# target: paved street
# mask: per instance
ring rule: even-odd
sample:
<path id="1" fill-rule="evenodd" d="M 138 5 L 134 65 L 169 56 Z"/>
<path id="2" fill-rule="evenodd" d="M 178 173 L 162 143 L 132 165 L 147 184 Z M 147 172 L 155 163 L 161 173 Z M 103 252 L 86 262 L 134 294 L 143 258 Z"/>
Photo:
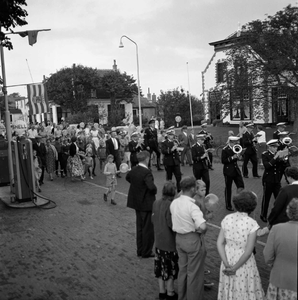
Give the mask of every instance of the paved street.
<path id="1" fill-rule="evenodd" d="M 133 210 L 126 208 L 126 196 L 128 189 L 128 184 L 123 176 L 118 182 L 116 201 L 119 205 L 115 206 L 103 201 L 105 177 L 97 171 L 98 176 L 93 180 L 71 182 L 69 178 L 64 179 L 58 178 L 52 182 L 46 177 L 45 183 L 42 187 L 42 194 L 56 202 L 57 207 L 53 209 L 34 208 L 30 209 L 16 209 L 8 208 L 0 201 L 0 248 L 1 252 L 0 267 L 0 300 L 16 299 L 27 300 L 44 300 L 49 299 L 54 300 L 133 299 L 158 299 L 158 284 L 153 273 L 153 258 L 141 259 L 136 256 L 135 237 L 135 215 Z M 206 268 L 212 271 L 208 278 L 215 283 L 214 287 L 205 293 L 205 299 L 216 299 L 220 261 L 216 247 L 216 241 L 219 230 L 220 222 L 227 213 L 224 207 L 224 182 L 222 174 L 222 165 L 217 163 L 214 171 L 210 171 L 211 183 L 211 192 L 219 196 L 221 205 L 216 211 L 206 236 L 207 251 Z M 256 257 L 264 289 L 268 288 L 269 269 L 264 263 L 262 253 L 263 247 L 262 243 L 267 240 L 263 236 L 256 245 L 257 252 Z M 266 225 L 259 220 L 260 203 L 262 191 L 261 180 L 250 178 L 245 180 L 246 188 L 254 191 L 260 196 L 257 211 L 253 215 L 262 227 Z M 153 172 L 160 196 L 161 189 L 165 179 L 165 171 L 158 172 L 155 168 Z M 184 175 L 192 175 L 192 169 L 187 166 L 182 168 Z"/>

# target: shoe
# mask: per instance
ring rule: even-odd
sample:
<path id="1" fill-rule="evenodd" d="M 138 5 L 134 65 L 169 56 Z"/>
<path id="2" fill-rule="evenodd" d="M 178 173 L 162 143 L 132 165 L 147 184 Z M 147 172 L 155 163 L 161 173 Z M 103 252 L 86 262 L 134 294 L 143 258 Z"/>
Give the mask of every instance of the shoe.
<path id="1" fill-rule="evenodd" d="M 161 171 L 165 169 L 158 167 L 160 168 L 157 168 L 158 171 Z"/>
<path id="2" fill-rule="evenodd" d="M 170 296 L 171 295 L 166 295 L 166 300 L 177 300 L 178 298 L 178 294 L 174 292 L 174 294 Z"/>
<path id="3" fill-rule="evenodd" d="M 91 175 L 90 178 L 91 179 L 93 180 L 94 179 Z"/>
<path id="4" fill-rule="evenodd" d="M 260 215 L 260 219 L 264 222 L 267 223 L 268 221 L 266 220 L 268 219 Z"/>
<path id="5" fill-rule="evenodd" d="M 41 192 L 41 190 L 42 189 L 38 188 L 38 192 Z"/>
<path id="6" fill-rule="evenodd" d="M 210 287 L 214 286 L 214 283 L 206 280 L 204 280 L 204 287 L 212 288 Z"/>
<path id="7" fill-rule="evenodd" d="M 249 178 L 249 176 L 247 175 L 242 176 L 245 178 Z"/>
<path id="8" fill-rule="evenodd" d="M 152 251 L 150 254 L 146 256 L 142 256 L 142 258 L 151 258 L 155 257 L 155 255 Z"/>
<path id="9" fill-rule="evenodd" d="M 260 178 L 262 177 L 258 175 L 256 176 L 252 176 L 255 178 Z"/>
<path id="10" fill-rule="evenodd" d="M 181 166 L 184 166 L 184 164 L 181 164 Z"/>
<path id="11" fill-rule="evenodd" d="M 63 174 L 61 174 L 61 178 L 64 178 L 66 176 Z"/>
<path id="12" fill-rule="evenodd" d="M 94 173 L 91 175 L 96 176 L 98 176 Z"/>
<path id="13" fill-rule="evenodd" d="M 104 196 L 102 197 L 104 197 L 104 201 L 107 202 L 107 196 L 104 192 Z"/>
<path id="14" fill-rule="evenodd" d="M 42 185 L 45 183 L 42 181 L 40 181 L 39 184 Z"/>
<path id="15" fill-rule="evenodd" d="M 162 300 L 166 300 L 167 298 L 167 293 L 159 293 L 159 299 Z"/>
<path id="16" fill-rule="evenodd" d="M 231 207 L 226 207 L 226 210 L 230 211 L 234 211 L 235 210 Z"/>
<path id="17" fill-rule="evenodd" d="M 112 198 L 111 203 L 113 205 L 117 205 L 117 204 Z"/>
<path id="18" fill-rule="evenodd" d="M 212 272 L 209 270 L 205 270 L 204 273 L 204 275 L 208 275 Z"/>
<path id="19" fill-rule="evenodd" d="M 53 181 L 53 178 L 50 178 L 50 181 Z"/>
<path id="20" fill-rule="evenodd" d="M 213 167 L 209 167 L 210 170 L 214 170 L 214 168 Z"/>
<path id="21" fill-rule="evenodd" d="M 120 174 L 117 174 L 118 179 L 119 178 L 122 178 Z"/>

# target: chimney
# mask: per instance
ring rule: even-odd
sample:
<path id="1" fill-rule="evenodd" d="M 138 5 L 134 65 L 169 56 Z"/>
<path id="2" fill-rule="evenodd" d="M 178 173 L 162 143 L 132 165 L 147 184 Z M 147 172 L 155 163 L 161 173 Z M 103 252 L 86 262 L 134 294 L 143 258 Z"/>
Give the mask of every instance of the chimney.
<path id="1" fill-rule="evenodd" d="M 152 101 L 151 97 L 150 88 L 148 88 L 148 90 L 147 99 L 151 102 Z"/>
<path id="2" fill-rule="evenodd" d="M 156 103 L 156 97 L 155 93 L 153 93 L 152 98 L 152 102 L 155 103 Z"/>
<path id="3" fill-rule="evenodd" d="M 117 67 L 116 60 L 114 60 L 114 63 L 112 67 L 113 69 L 113 71 L 117 71 Z"/>

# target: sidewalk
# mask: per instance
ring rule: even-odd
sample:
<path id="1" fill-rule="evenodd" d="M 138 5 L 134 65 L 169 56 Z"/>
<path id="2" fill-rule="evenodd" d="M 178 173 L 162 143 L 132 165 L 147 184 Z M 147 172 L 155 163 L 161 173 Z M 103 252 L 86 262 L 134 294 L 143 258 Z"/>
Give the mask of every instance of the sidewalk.
<path id="1" fill-rule="evenodd" d="M 141 259 L 136 256 L 135 235 L 135 215 L 134 211 L 126 207 L 126 195 L 129 187 L 123 176 L 118 181 L 117 206 L 106 203 L 102 200 L 105 178 L 97 175 L 96 180 L 84 182 L 78 181 L 73 183 L 68 179 L 56 179 L 52 182 L 46 180 L 42 188 L 42 195 L 49 197 L 57 203 L 57 208 L 48 210 L 40 208 L 26 209 L 10 209 L 0 201 L 0 247 L 1 251 L 0 270 L 0 300 L 32 300 L 96 300 L 100 299 L 113 300 L 141 300 L 158 299 L 158 284 L 153 273 L 153 259 Z M 223 192 L 224 188 L 224 182 L 222 174 L 222 165 L 215 163 L 215 170 L 210 172 L 211 182 L 211 192 L 219 196 L 221 204 L 212 221 L 205 238 L 207 250 L 206 267 L 212 273 L 206 278 L 215 283 L 214 287 L 205 291 L 205 299 L 212 300 L 217 298 L 217 291 L 220 261 L 216 246 L 216 240 L 219 232 L 218 228 L 222 219 L 228 213 L 224 208 Z M 256 246 L 257 253 L 256 258 L 264 289 L 267 289 L 270 269 L 264 263 L 262 254 L 263 246 L 259 242 Z M 245 182 L 247 188 L 255 191 L 260 198 L 262 191 L 261 180 L 249 178 Z M 165 179 L 165 172 L 158 172 L 154 170 L 154 177 L 160 194 L 161 188 Z M 193 174 L 190 167 L 182 167 L 184 176 Z M 254 216 L 263 228 L 264 223 L 258 221 L 260 202 L 257 211 Z M 261 242 L 267 239 L 263 238 Z"/>

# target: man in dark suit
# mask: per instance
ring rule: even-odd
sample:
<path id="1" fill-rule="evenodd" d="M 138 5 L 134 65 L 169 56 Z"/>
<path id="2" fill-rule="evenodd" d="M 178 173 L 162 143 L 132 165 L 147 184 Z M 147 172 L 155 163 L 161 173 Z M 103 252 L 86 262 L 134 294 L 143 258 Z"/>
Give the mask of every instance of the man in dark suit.
<path id="1" fill-rule="evenodd" d="M 277 150 L 279 145 L 277 139 L 273 139 L 267 142 L 268 150 L 262 153 L 262 162 L 264 167 L 264 171 L 262 180 L 263 188 L 263 195 L 261 211 L 260 219 L 264 222 L 267 222 L 267 213 L 271 197 L 273 193 L 275 200 L 281 188 L 281 183 L 280 183 L 282 176 L 285 164 L 286 164 L 283 158 L 281 158 Z"/>
<path id="2" fill-rule="evenodd" d="M 251 123 L 247 125 L 246 124 L 247 130 L 243 135 L 243 147 L 247 149 L 245 150 L 244 155 L 244 159 L 242 169 L 244 178 L 248 178 L 248 170 L 247 166 L 249 161 L 250 160 L 252 164 L 252 170 L 253 176 L 254 178 L 258 178 L 262 177 L 258 175 L 258 162 L 256 144 L 257 146 L 257 141 L 253 133 L 254 125 L 255 124 Z"/>
<path id="3" fill-rule="evenodd" d="M 126 175 L 126 179 L 130 184 L 127 200 L 127 207 L 135 209 L 136 215 L 137 241 L 137 255 L 143 257 L 143 258 L 154 257 L 152 249 L 154 242 L 154 234 L 153 225 L 151 221 L 152 209 L 153 203 L 155 200 L 155 196 L 157 192 L 157 188 L 154 183 L 154 179 L 152 173 L 148 168 L 150 154 L 147 150 L 137 153 L 137 157 L 139 164 L 135 167 Z"/>
<path id="4" fill-rule="evenodd" d="M 196 136 L 197 142 L 195 143 L 191 149 L 192 156 L 193 162 L 193 172 L 194 176 L 197 180 L 201 179 L 205 182 L 206 186 L 206 195 L 208 195 L 209 194 L 210 184 L 208 161 L 209 161 L 208 153 L 205 148 L 204 143 L 204 139 L 205 135 L 203 134 L 199 134 L 197 135 Z"/>
<path id="5" fill-rule="evenodd" d="M 116 130 L 111 132 L 111 137 L 106 142 L 106 155 L 107 157 L 110 153 L 111 154 L 114 156 L 114 161 L 118 171 L 121 163 L 120 155 L 119 151 L 120 143 L 119 139 L 115 136 L 117 136 Z M 121 178 L 120 174 L 117 174 L 117 177 Z"/>
<path id="6" fill-rule="evenodd" d="M 137 153 L 138 153 L 144 149 L 144 146 L 139 138 L 139 133 L 137 132 L 133 132 L 131 135 L 131 140 L 128 144 L 128 147 L 131 154 L 130 153 L 130 157 L 131 167 L 137 166 L 136 165 L 138 164 Z"/>
<path id="7" fill-rule="evenodd" d="M 178 146 L 177 142 L 174 141 L 174 137 L 175 131 L 173 130 L 169 130 L 168 129 L 167 134 L 168 139 L 166 139 L 163 143 L 162 141 L 161 150 L 164 155 L 164 158 L 163 163 L 165 167 L 166 172 L 167 180 L 172 180 L 173 173 L 176 179 L 177 192 L 180 192 L 180 183 L 182 175 L 181 173 L 180 166 L 180 159 L 179 154 L 177 150 Z"/>
<path id="8" fill-rule="evenodd" d="M 157 130 L 155 127 L 155 120 L 153 119 L 149 121 L 149 128 L 146 128 L 144 134 L 144 142 L 146 149 L 150 152 L 149 169 L 151 166 L 151 156 L 153 152 L 155 152 L 157 159 L 157 169 L 159 170 L 163 170 L 160 166 L 160 153 L 158 145 L 158 141 Z"/>
<path id="9" fill-rule="evenodd" d="M 223 148 L 221 160 L 223 165 L 224 165 L 223 169 L 223 173 L 225 178 L 225 197 L 226 209 L 230 211 L 234 211 L 233 210 L 231 202 L 232 190 L 232 186 L 233 180 L 236 185 L 238 193 L 244 189 L 244 184 L 241 172 L 237 163 L 240 157 L 240 153 L 238 154 L 233 151 L 234 145 L 239 145 L 240 137 L 230 136 L 229 139 L 229 144 Z"/>
<path id="10" fill-rule="evenodd" d="M 288 205 L 293 198 L 298 198 L 298 168 L 296 167 L 288 167 L 285 172 L 286 175 L 290 184 L 281 188 L 279 193 L 275 201 L 274 205 L 268 218 L 269 225 L 269 229 L 270 228 L 274 225 L 281 223 L 284 223 L 289 221 L 286 211 Z"/>
<path id="11" fill-rule="evenodd" d="M 185 124 L 181 129 L 181 133 L 178 138 L 180 146 L 183 148 L 181 155 L 181 165 L 184 166 L 185 161 L 185 157 L 186 155 L 186 160 L 189 165 L 191 166 L 192 165 L 191 150 L 190 146 L 191 147 L 188 133 L 187 132 L 187 127 Z"/>
<path id="12" fill-rule="evenodd" d="M 35 137 L 36 143 L 33 144 L 33 150 L 36 150 L 37 156 L 38 157 L 40 157 L 41 163 L 41 168 L 42 172 L 39 181 L 40 185 L 44 184 L 43 180 L 44 178 L 44 173 L 46 165 L 46 148 L 44 143 L 42 142 L 41 141 L 41 136 L 37 136 Z"/>
<path id="13" fill-rule="evenodd" d="M 279 133 L 284 131 L 286 127 L 285 123 L 283 122 L 281 122 L 276 125 L 277 126 L 277 130 L 273 133 L 273 139 L 279 139 Z"/>

